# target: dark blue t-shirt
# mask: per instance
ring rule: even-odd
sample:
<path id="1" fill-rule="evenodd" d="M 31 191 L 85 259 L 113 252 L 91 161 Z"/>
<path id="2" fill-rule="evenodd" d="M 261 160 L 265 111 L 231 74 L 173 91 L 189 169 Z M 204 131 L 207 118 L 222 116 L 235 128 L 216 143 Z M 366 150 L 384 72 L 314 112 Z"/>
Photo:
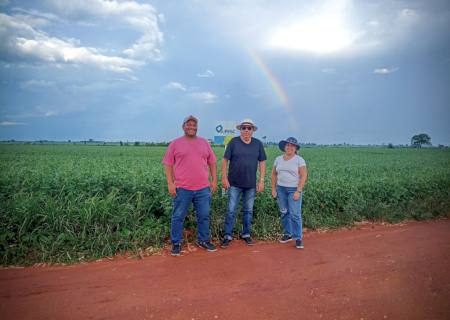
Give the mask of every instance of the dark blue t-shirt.
<path id="1" fill-rule="evenodd" d="M 252 138 L 249 144 L 244 143 L 240 137 L 234 137 L 229 143 L 225 151 L 224 158 L 229 160 L 230 164 L 229 164 L 228 179 L 231 186 L 243 188 L 256 188 L 256 174 L 258 166 L 258 162 L 266 160 L 266 154 L 262 142 L 256 138 Z"/>

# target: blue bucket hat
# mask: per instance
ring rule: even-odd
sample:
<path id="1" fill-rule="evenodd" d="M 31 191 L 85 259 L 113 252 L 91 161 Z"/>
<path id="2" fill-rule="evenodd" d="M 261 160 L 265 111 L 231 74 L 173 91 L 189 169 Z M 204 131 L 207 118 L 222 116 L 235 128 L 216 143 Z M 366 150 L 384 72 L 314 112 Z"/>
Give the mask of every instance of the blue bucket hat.
<path id="1" fill-rule="evenodd" d="M 300 146 L 296 138 L 292 137 L 290 137 L 285 140 L 281 140 L 278 145 L 281 151 L 285 152 L 285 147 L 287 143 L 292 144 L 296 146 L 296 150 L 297 150 L 301 147 Z"/>

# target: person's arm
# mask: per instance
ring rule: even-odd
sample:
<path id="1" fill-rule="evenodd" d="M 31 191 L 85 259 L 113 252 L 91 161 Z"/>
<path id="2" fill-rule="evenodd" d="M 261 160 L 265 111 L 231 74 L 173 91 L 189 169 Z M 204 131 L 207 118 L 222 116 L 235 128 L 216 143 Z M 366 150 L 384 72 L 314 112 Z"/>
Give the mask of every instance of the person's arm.
<path id="1" fill-rule="evenodd" d="M 174 182 L 173 173 L 173 165 L 164 165 L 166 178 L 168 187 L 169 194 L 173 197 L 177 196 L 176 195 L 176 187 Z"/>
<path id="2" fill-rule="evenodd" d="M 298 172 L 300 177 L 296 192 L 294 194 L 294 200 L 298 200 L 306 182 L 307 178 L 307 171 L 306 166 L 301 166 L 303 167 L 299 167 Z"/>
<path id="3" fill-rule="evenodd" d="M 277 177 L 276 166 L 274 165 L 272 169 L 271 176 L 271 187 L 272 195 L 275 199 L 277 196 L 277 192 L 276 187 Z"/>
<path id="4" fill-rule="evenodd" d="M 266 171 L 266 165 L 265 161 L 267 158 L 264 148 L 264 146 L 260 141 L 259 144 L 259 155 L 258 157 L 260 174 L 259 175 L 259 181 L 257 185 L 257 191 L 259 192 L 263 192 L 264 190 L 264 182 Z"/>
<path id="5" fill-rule="evenodd" d="M 221 166 L 222 174 L 222 186 L 226 191 L 230 186 L 227 175 L 228 163 L 228 159 L 224 158 L 223 157 Z"/>
<path id="6" fill-rule="evenodd" d="M 217 166 L 216 162 L 212 162 L 209 166 L 209 168 L 212 180 L 211 181 L 211 192 L 214 193 L 216 192 L 217 188 Z"/>
<path id="7" fill-rule="evenodd" d="M 307 170 L 306 166 L 301 166 L 303 167 L 299 167 L 299 171 L 300 179 L 297 189 L 297 191 L 302 192 L 303 189 L 306 183 L 307 177 Z"/>
<path id="8" fill-rule="evenodd" d="M 259 192 L 263 192 L 264 190 L 264 182 L 266 170 L 266 165 L 265 161 L 259 161 L 259 168 L 260 172 L 259 181 L 257 187 L 257 191 Z"/>
<path id="9" fill-rule="evenodd" d="M 211 175 L 210 187 L 211 193 L 215 193 L 217 189 L 217 159 L 214 152 L 209 144 L 206 141 L 209 154 L 207 160 L 210 175 Z"/>

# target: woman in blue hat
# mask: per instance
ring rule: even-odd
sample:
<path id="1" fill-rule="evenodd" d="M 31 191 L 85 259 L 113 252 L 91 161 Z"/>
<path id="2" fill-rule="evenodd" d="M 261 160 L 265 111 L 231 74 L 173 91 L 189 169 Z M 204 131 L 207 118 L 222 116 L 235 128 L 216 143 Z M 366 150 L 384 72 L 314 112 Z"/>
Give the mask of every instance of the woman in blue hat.
<path id="1" fill-rule="evenodd" d="M 304 248 L 302 240 L 302 218 L 301 213 L 302 191 L 307 179 L 306 161 L 296 153 L 301 146 L 294 137 L 290 137 L 279 142 L 279 148 L 285 153 L 275 159 L 271 176 L 272 196 L 277 199 L 279 208 L 281 213 L 281 221 L 284 230 L 284 234 L 280 240 L 281 243 L 286 243 L 295 240 L 295 245 L 299 250 Z"/>

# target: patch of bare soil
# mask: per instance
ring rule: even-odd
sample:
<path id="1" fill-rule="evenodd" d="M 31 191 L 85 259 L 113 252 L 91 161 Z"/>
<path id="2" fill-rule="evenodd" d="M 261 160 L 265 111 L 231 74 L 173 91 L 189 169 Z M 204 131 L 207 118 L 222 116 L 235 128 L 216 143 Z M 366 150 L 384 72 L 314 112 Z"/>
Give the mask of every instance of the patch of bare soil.
<path id="1" fill-rule="evenodd" d="M 14 268 L 0 270 L 0 314 L 3 319 L 252 319 L 450 319 L 450 219 L 427 222 L 410 222 L 393 226 L 361 224 L 352 229 L 332 232 L 308 232 L 304 238 L 305 250 L 295 249 L 293 241 L 286 244 L 258 242 L 253 246 L 247 246 L 241 241 L 233 241 L 230 247 L 213 253 L 185 246 L 183 256 L 173 258 L 166 249 L 161 255 L 146 257 L 142 260 L 120 259 L 76 265 L 18 269 Z"/>

